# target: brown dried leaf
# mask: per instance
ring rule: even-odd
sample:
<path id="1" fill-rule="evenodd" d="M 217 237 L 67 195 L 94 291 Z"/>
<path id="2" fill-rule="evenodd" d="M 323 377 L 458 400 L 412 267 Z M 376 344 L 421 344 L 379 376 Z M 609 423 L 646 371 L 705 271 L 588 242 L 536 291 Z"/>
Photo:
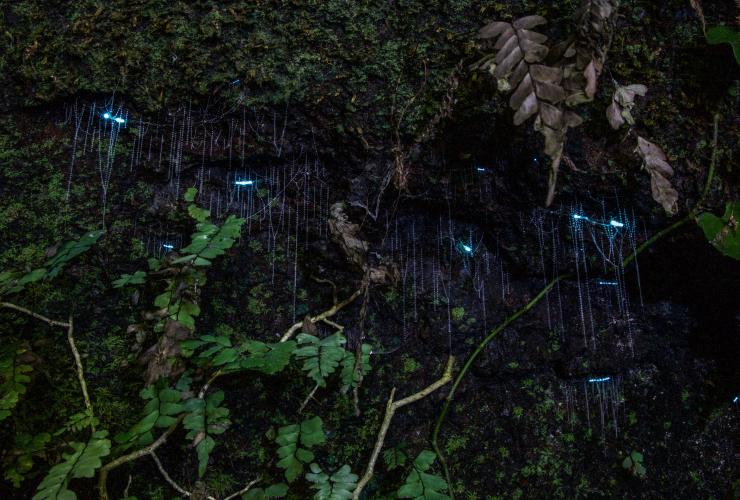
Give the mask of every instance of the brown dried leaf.
<path id="1" fill-rule="evenodd" d="M 528 30 L 534 27 L 548 23 L 544 17 L 535 15 L 530 16 L 526 16 L 514 21 L 513 26 L 518 30 Z"/>
<path id="2" fill-rule="evenodd" d="M 660 147 L 638 136 L 638 145 L 636 151 L 643 160 L 643 167 L 651 174 L 651 191 L 654 200 L 661 204 L 666 212 L 670 215 L 676 214 L 677 209 L 678 193 L 672 186 L 668 179 L 673 176 L 673 170 L 667 161 L 667 157 Z"/>
<path id="3" fill-rule="evenodd" d="M 539 110 L 539 102 L 534 92 L 529 94 L 522 104 L 516 112 L 513 119 L 513 123 L 516 125 L 519 125 L 523 123 L 532 116 Z"/>
<path id="4" fill-rule="evenodd" d="M 621 108 L 617 103 L 613 101 L 608 107 L 606 111 L 606 115 L 611 127 L 616 130 L 620 128 L 625 122 L 624 118 L 622 117 Z"/>

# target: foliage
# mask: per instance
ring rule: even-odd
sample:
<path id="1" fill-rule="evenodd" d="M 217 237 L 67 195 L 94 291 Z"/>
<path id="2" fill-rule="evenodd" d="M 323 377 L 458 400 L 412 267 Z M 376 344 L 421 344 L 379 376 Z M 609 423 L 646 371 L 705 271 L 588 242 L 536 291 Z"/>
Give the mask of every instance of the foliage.
<path id="1" fill-rule="evenodd" d="M 260 488 L 250 489 L 247 493 L 242 496 L 243 500 L 267 500 L 277 498 L 282 498 L 286 496 L 289 487 L 283 483 L 278 483 L 265 488 Z"/>
<path id="2" fill-rule="evenodd" d="M 717 44 L 726 43 L 731 46 L 737 64 L 740 65 L 740 31 L 727 26 L 719 26 L 710 28 L 706 32 L 706 36 L 708 43 L 713 45 Z"/>
<path id="3" fill-rule="evenodd" d="M 106 437 L 107 431 L 95 432 L 87 443 L 73 442 L 69 444 L 74 452 L 62 454 L 63 461 L 51 468 L 49 472 L 39 485 L 33 500 L 73 500 L 77 498 L 74 492 L 68 489 L 68 482 L 74 478 L 90 478 L 94 476 L 97 469 L 101 467 L 101 458 L 107 456 L 110 452 L 111 442 Z"/>
<path id="4" fill-rule="evenodd" d="M 416 458 L 413 463 L 413 467 L 411 472 L 407 478 L 405 483 L 397 492 L 399 498 L 410 498 L 418 500 L 443 500 L 451 498 L 441 492 L 448 488 L 447 482 L 441 477 L 427 472 L 431 467 L 436 458 L 435 452 L 427 450 L 423 450 Z"/>
<path id="5" fill-rule="evenodd" d="M 636 451 L 632 451 L 622 462 L 622 467 L 628 471 L 635 476 L 642 479 L 646 476 L 646 470 L 643 464 L 643 457 L 642 453 Z"/>
<path id="6" fill-rule="evenodd" d="M 115 442 L 120 445 L 121 449 L 126 449 L 134 445 L 141 447 L 148 445 L 153 441 L 153 430 L 159 428 L 167 428 L 176 422 L 176 417 L 184 411 L 185 407 L 181 402 L 182 396 L 180 391 L 167 387 L 162 381 L 141 390 L 140 395 L 147 402 L 142 412 L 143 416 L 131 429 L 114 437 Z"/>
<path id="7" fill-rule="evenodd" d="M 666 156 L 660 147 L 638 136 L 638 143 L 636 151 L 643 160 L 643 167 L 651 174 L 651 188 L 653 199 L 662 205 L 667 214 L 672 215 L 676 213 L 677 207 L 678 193 L 672 186 L 669 180 L 674 174 L 672 167 L 668 164 Z"/>
<path id="8" fill-rule="evenodd" d="M 358 476 L 351 472 L 349 465 L 344 465 L 330 476 L 323 472 L 320 466 L 313 462 L 310 466 L 311 472 L 306 474 L 306 478 L 313 483 L 312 488 L 317 491 L 314 496 L 314 500 L 343 500 L 352 498 L 352 493 L 357 484 Z"/>
<path id="9" fill-rule="evenodd" d="M 288 364 L 296 345 L 295 341 L 290 341 L 278 343 L 266 343 L 254 340 L 247 340 L 242 345 L 234 346 L 228 336 L 222 335 L 204 335 L 197 339 L 188 340 L 181 343 L 183 356 L 191 357 L 195 351 L 205 348 L 194 357 L 195 363 L 202 364 L 206 363 L 222 368 L 225 373 L 246 369 L 256 370 L 268 374 L 274 374 L 283 370 Z"/>
<path id="10" fill-rule="evenodd" d="M 396 447 L 385 450 L 383 453 L 383 458 L 388 470 L 390 471 L 403 466 L 407 460 L 407 456 L 397 447 Z"/>
<path id="11" fill-rule="evenodd" d="M 33 367 L 28 363 L 31 359 L 28 349 L 16 343 L 6 343 L 0 349 L 0 379 L 3 381 L 0 384 L 0 422 L 9 417 L 13 409 L 17 404 L 21 396 L 26 393 L 27 386 L 31 379 L 28 374 L 33 371 Z"/>
<path id="12" fill-rule="evenodd" d="M 304 464 L 314 461 L 314 454 L 309 450 L 316 445 L 325 443 L 326 439 L 321 418 L 317 416 L 303 421 L 300 425 L 296 424 L 289 425 L 279 428 L 275 441 L 279 446 L 277 453 L 279 458 L 277 465 L 285 470 L 285 478 L 290 483 L 303 473 Z"/>
<path id="13" fill-rule="evenodd" d="M 192 440 L 192 444 L 196 449 L 199 465 L 198 469 L 199 477 L 202 477 L 208 464 L 209 456 L 216 444 L 214 437 L 212 436 L 222 434 L 230 424 L 228 409 L 220 406 L 224 398 L 224 391 L 217 391 L 204 398 L 194 397 L 186 401 L 184 407 L 187 413 L 183 422 L 184 428 L 189 430 L 185 438 Z"/>
<path id="14" fill-rule="evenodd" d="M 68 432 L 79 432 L 89 427 L 92 428 L 96 427 L 100 422 L 98 418 L 93 414 L 91 410 L 86 408 L 84 411 L 71 415 L 63 427 L 54 433 L 55 436 L 63 435 Z"/>
<path id="15" fill-rule="evenodd" d="M 721 218 L 709 212 L 702 213 L 697 218 L 697 222 L 704 232 L 705 236 L 712 245 L 723 254 L 740 261 L 740 234 L 738 231 L 738 218 L 740 215 L 740 202 L 736 201 L 726 203 L 725 212 Z"/>
<path id="16" fill-rule="evenodd" d="M 337 332 L 323 339 L 320 339 L 310 334 L 302 333 L 298 335 L 297 340 L 300 347 L 294 351 L 295 357 L 303 360 L 303 370 L 308 372 L 308 375 L 321 387 L 326 387 L 326 378 L 334 372 L 345 357 L 345 351 L 343 347 L 346 341 L 341 332 Z"/>
<path id="17" fill-rule="evenodd" d="M 19 292 L 23 290 L 26 285 L 45 279 L 55 278 L 64 268 L 69 262 L 79 255 L 85 252 L 97 242 L 100 237 L 104 234 L 103 230 L 90 232 L 85 234 L 76 240 L 71 240 L 63 243 L 45 263 L 43 267 L 35 269 L 29 272 L 24 274 L 14 271 L 6 271 L 0 272 L 0 296 Z"/>
<path id="18" fill-rule="evenodd" d="M 516 126 L 535 116 L 534 128 L 542 134 L 545 140 L 544 152 L 552 159 L 546 204 L 551 205 L 554 196 L 556 180 L 568 130 L 581 124 L 581 117 L 567 108 L 593 100 L 596 92 L 598 77 L 602 70 L 616 7 L 616 0 L 585 0 L 576 15 L 576 35 L 555 46 L 552 51 L 546 44 L 548 37 L 532 29 L 546 23 L 546 18 L 536 15 L 527 16 L 511 22 L 493 21 L 479 31 L 478 38 L 494 42 L 494 53 L 486 57 L 474 66 L 487 71 L 496 79 L 499 91 L 512 94 L 508 104 L 515 112 L 513 120 Z"/>
<path id="19" fill-rule="evenodd" d="M 21 482 L 25 479 L 24 474 L 28 473 L 33 467 L 34 463 L 34 458 L 43 452 L 47 444 L 51 439 L 51 435 L 47 433 L 41 433 L 36 435 L 32 435 L 23 433 L 15 436 L 15 440 L 14 449 L 5 458 L 5 478 L 12 483 L 15 488 L 20 487 Z"/>
<path id="20" fill-rule="evenodd" d="M 632 127 L 635 123 L 631 111 L 635 105 L 635 97 L 638 95 L 645 96 L 647 92 L 647 86 L 640 84 L 633 84 L 625 86 L 618 86 L 612 97 L 612 101 L 606 111 L 607 118 L 612 128 L 616 130 L 620 128 L 625 122 Z"/>
<path id="21" fill-rule="evenodd" d="M 365 376 L 369 373 L 371 368 L 370 363 L 370 357 L 372 350 L 372 346 L 368 344 L 362 343 L 361 348 L 360 364 L 357 363 L 355 354 L 350 351 L 346 351 L 342 360 L 341 382 L 342 381 L 341 391 L 345 393 L 351 388 L 357 388 Z"/>

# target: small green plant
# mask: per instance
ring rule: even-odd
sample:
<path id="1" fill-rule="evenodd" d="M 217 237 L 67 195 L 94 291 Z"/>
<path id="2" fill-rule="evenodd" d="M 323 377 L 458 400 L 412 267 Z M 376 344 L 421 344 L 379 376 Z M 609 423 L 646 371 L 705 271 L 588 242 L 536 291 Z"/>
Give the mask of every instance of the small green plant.
<path id="1" fill-rule="evenodd" d="M 193 397 L 185 402 L 184 408 L 187 413 L 183 421 L 183 427 L 189 431 L 185 438 L 192 440 L 192 444 L 196 449 L 199 464 L 198 471 L 200 478 L 205 473 L 210 453 L 216 445 L 214 435 L 222 434 L 230 424 L 228 409 L 220 406 L 224 398 L 224 391 L 216 391 L 205 398 Z"/>
<path id="2" fill-rule="evenodd" d="M 326 443 L 322 419 L 319 416 L 305 420 L 300 424 L 293 424 L 279 428 L 275 441 L 279 446 L 277 453 L 279 458 L 277 465 L 285 471 L 285 477 L 289 484 L 302 474 L 304 465 L 314 461 L 314 454 L 309 450 L 316 445 Z"/>
<path id="3" fill-rule="evenodd" d="M 310 466 L 311 472 L 306 474 L 307 481 L 313 483 L 312 489 L 316 490 L 313 500 L 343 500 L 352 498 L 352 493 L 357 484 L 358 476 L 352 473 L 349 465 L 344 465 L 330 476 L 324 472 L 318 464 L 312 463 Z"/>
<path id="4" fill-rule="evenodd" d="M 702 229 L 709 242 L 718 250 L 723 254 L 734 259 L 740 260 L 740 233 L 738 230 L 738 218 L 740 218 L 740 201 L 736 201 L 731 203 L 727 203 L 723 216 L 719 217 L 709 212 L 705 212 L 697 216 L 697 222 Z"/>
<path id="5" fill-rule="evenodd" d="M 448 490 L 448 483 L 441 477 L 428 472 L 436 458 L 436 454 L 428 450 L 423 450 L 416 458 L 413 463 L 413 467 L 403 486 L 398 490 L 397 494 L 398 498 L 409 498 L 417 500 L 445 500 L 451 498 L 441 492 Z"/>
<path id="6" fill-rule="evenodd" d="M 32 500 L 75 500 L 78 496 L 68 488 L 69 481 L 74 478 L 93 478 L 96 470 L 102 466 L 101 458 L 110 454 L 111 441 L 106 439 L 107 431 L 95 432 L 87 443 L 74 442 L 68 443 L 74 452 L 62 454 L 64 460 L 53 467 L 39 485 Z"/>
<path id="7" fill-rule="evenodd" d="M 646 470 L 643 464 L 643 457 L 642 453 L 636 451 L 632 451 L 622 462 L 622 467 L 636 477 L 643 479 L 646 475 Z"/>
<path id="8" fill-rule="evenodd" d="M 459 321 L 462 320 L 465 315 L 465 310 L 463 307 L 457 306 L 459 307 L 454 307 L 451 311 L 452 316 L 455 321 Z"/>
<path id="9" fill-rule="evenodd" d="M 323 339 L 320 339 L 312 335 L 304 333 L 298 335 L 297 340 L 300 347 L 294 351 L 296 359 L 303 359 L 303 370 L 308 372 L 308 376 L 314 380 L 319 387 L 326 387 L 326 378 L 334 372 L 345 357 L 346 352 L 342 346 L 347 342 L 341 332 L 337 332 Z"/>

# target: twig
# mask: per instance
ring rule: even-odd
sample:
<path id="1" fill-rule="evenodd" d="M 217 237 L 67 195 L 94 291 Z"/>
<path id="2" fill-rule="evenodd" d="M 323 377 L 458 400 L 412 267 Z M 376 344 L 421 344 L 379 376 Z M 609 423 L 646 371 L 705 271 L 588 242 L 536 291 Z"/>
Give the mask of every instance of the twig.
<path id="1" fill-rule="evenodd" d="M 301 405 L 298 411 L 299 415 L 303 410 L 307 404 L 313 397 L 317 391 L 319 387 L 319 384 L 317 383 L 312 390 L 308 395 Z"/>
<path id="2" fill-rule="evenodd" d="M 100 500 L 109 500 L 107 489 L 107 477 L 109 472 L 119 466 L 152 453 L 166 442 L 167 438 L 175 431 L 186 415 L 183 413 L 178 416 L 176 421 L 169 427 L 153 442 L 149 445 L 145 447 L 118 458 L 106 464 L 100 469 L 99 484 L 98 483 Z M 202 400 L 210 386 L 222 373 L 222 370 L 219 370 L 211 376 L 198 393 L 198 398 Z"/>
<path id="3" fill-rule="evenodd" d="M 250 482 L 243 488 L 237 492 L 226 497 L 222 500 L 232 500 L 237 497 L 247 492 L 256 484 L 260 481 L 261 481 L 261 477 L 258 477 Z"/>
<path id="4" fill-rule="evenodd" d="M 80 355 L 74 340 L 73 319 L 71 315 L 68 322 L 67 335 L 68 342 L 72 351 L 75 362 L 77 375 L 83 396 L 84 402 L 90 416 L 93 417 L 94 413 L 90 398 L 88 392 L 84 374 L 84 370 L 82 364 Z M 89 420 L 91 429 L 93 433 L 95 432 L 94 419 L 90 418 Z"/>
<path id="5" fill-rule="evenodd" d="M 149 453 L 155 462 L 160 472 L 166 481 L 177 491 L 181 494 L 187 497 L 191 497 L 191 493 L 181 487 L 172 479 L 164 468 L 156 453 L 153 450 Z"/>
<path id="6" fill-rule="evenodd" d="M 316 316 L 308 318 L 312 323 L 316 323 L 332 316 L 351 303 L 361 294 L 363 289 L 360 288 L 353 293 L 350 297 L 339 303 L 334 304 L 331 308 L 323 312 Z M 285 342 L 291 338 L 303 325 L 303 321 L 296 323 L 287 330 L 285 334 L 281 337 L 280 342 Z"/>
<path id="7" fill-rule="evenodd" d="M 58 326 L 63 328 L 67 328 L 70 326 L 69 323 L 53 320 L 40 314 L 34 312 L 30 310 L 14 304 L 6 302 L 0 302 L 0 307 L 7 308 L 23 313 L 45 322 L 52 326 Z"/>
<path id="8" fill-rule="evenodd" d="M 398 401 L 394 401 L 396 389 L 392 388 L 387 404 L 384 418 L 376 440 L 375 446 L 371 455 L 366 471 L 354 490 L 353 495 L 353 500 L 359 500 L 361 492 L 373 476 L 374 468 L 384 443 L 384 441 L 392 419 L 397 410 L 405 406 L 413 403 L 429 395 L 448 383 L 452 380 L 452 371 L 454 366 L 455 358 L 451 355 L 448 359 L 447 365 L 441 378 L 420 391 Z"/>

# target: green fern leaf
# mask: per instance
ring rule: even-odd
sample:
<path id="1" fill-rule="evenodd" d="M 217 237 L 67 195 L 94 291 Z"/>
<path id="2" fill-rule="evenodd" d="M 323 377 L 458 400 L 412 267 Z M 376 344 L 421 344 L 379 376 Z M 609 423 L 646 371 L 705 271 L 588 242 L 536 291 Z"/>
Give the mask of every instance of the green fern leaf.
<path id="1" fill-rule="evenodd" d="M 5 344 L 0 352 L 0 379 L 3 381 L 0 384 L 0 422 L 8 417 L 18 402 L 21 396 L 26 393 L 27 385 L 31 380 L 28 374 L 33 370 L 32 366 L 23 362 L 23 356 L 29 351 L 25 348 L 20 346 L 16 343 Z"/>
<path id="2" fill-rule="evenodd" d="M 290 358 L 296 347 L 296 341 L 290 341 L 275 343 L 266 343 L 250 340 L 245 342 L 243 348 L 248 353 L 241 362 L 241 368 L 256 370 L 268 374 L 274 374 L 280 372 L 288 365 Z"/>
<path id="3" fill-rule="evenodd" d="M 355 371 L 356 358 L 353 352 L 346 351 L 342 362 L 341 380 L 342 382 L 341 392 L 345 393 L 351 388 L 355 388 L 359 386 L 360 381 L 370 372 L 370 355 L 373 348 L 368 344 L 363 344 L 361 348 L 361 362 Z"/>
<path id="4" fill-rule="evenodd" d="M 397 494 L 398 498 L 411 498 L 417 500 L 448 500 L 450 497 L 440 492 L 447 490 L 448 486 L 445 480 L 441 477 L 427 472 L 431 467 L 437 456 L 432 451 L 424 450 L 417 457 L 414 461 L 412 470 L 406 480 L 405 484 L 398 490 Z"/>
<path id="5" fill-rule="evenodd" d="M 73 449 L 73 453 L 63 453 L 63 461 L 51 468 L 49 472 L 39 485 L 32 500 L 73 500 L 77 498 L 75 493 L 68 489 L 68 482 L 74 478 L 91 478 L 95 475 L 95 471 L 102 466 L 101 458 L 110 454 L 111 441 L 106 439 L 107 431 L 97 431 L 87 443 L 73 442 L 69 445 Z"/>
<path id="6" fill-rule="evenodd" d="M 56 254 L 45 263 L 45 267 L 49 268 L 48 277 L 53 278 L 57 276 L 66 264 L 77 256 L 85 252 L 97 242 L 100 237 L 104 234 L 104 230 L 99 230 L 85 234 L 77 240 L 65 242 L 59 249 Z"/>
<path id="7" fill-rule="evenodd" d="M 358 476 L 352 473 L 349 466 L 345 464 L 338 470 L 330 476 L 323 472 L 318 464 L 313 463 L 310 465 L 311 473 L 306 474 L 307 480 L 313 483 L 312 489 L 317 490 L 313 500 L 344 500 L 351 499 L 353 491 L 357 484 Z"/>
<path id="8" fill-rule="evenodd" d="M 195 397 L 185 401 L 185 409 L 188 413 L 183 422 L 183 427 L 189 431 L 185 438 L 192 440 L 192 444 L 195 448 L 199 463 L 199 477 L 203 476 L 208 463 L 209 457 L 216 444 L 213 436 L 222 434 L 230 424 L 228 409 L 220 406 L 224 398 L 224 391 L 216 391 L 204 399 Z"/>
<path id="9" fill-rule="evenodd" d="M 323 422 L 319 416 L 303 421 L 300 425 L 296 424 L 285 426 L 278 429 L 276 442 L 279 446 L 278 451 L 279 460 L 277 465 L 285 470 L 285 477 L 289 483 L 293 481 L 303 473 L 304 464 L 313 461 L 314 455 L 309 449 L 318 444 L 326 443 L 326 437 L 323 430 Z M 299 447 L 299 442 L 304 448 Z"/>
<path id="10" fill-rule="evenodd" d="M 146 281 L 146 272 L 142 271 L 137 271 L 133 274 L 124 274 L 118 279 L 112 282 L 114 288 L 121 288 L 125 286 L 134 285 L 144 284 Z"/>
<path id="11" fill-rule="evenodd" d="M 153 432 L 155 428 L 166 428 L 175 423 L 179 414 L 185 411 L 185 407 L 181 402 L 181 392 L 164 386 L 161 384 L 150 386 L 140 391 L 140 396 L 147 401 L 143 411 L 143 416 L 129 431 L 119 434 L 114 437 L 115 442 L 120 445 L 121 449 L 126 449 L 134 445 L 145 446 L 153 442 Z"/>
<path id="12" fill-rule="evenodd" d="M 272 485 L 267 488 L 258 488 L 250 490 L 243 496 L 243 500 L 267 500 L 277 498 L 282 498 L 286 496 L 288 491 L 288 486 L 283 483 L 277 483 L 279 484 Z"/>
<path id="13" fill-rule="evenodd" d="M 340 332 L 336 333 L 323 339 L 319 339 L 315 336 L 303 333 L 297 336 L 298 344 L 303 346 L 293 351 L 296 357 L 303 360 L 303 370 L 308 372 L 309 377 L 315 380 L 318 385 L 322 387 L 326 386 L 325 379 L 336 370 L 340 362 L 344 359 L 345 353 L 343 346 L 347 341 Z"/>

